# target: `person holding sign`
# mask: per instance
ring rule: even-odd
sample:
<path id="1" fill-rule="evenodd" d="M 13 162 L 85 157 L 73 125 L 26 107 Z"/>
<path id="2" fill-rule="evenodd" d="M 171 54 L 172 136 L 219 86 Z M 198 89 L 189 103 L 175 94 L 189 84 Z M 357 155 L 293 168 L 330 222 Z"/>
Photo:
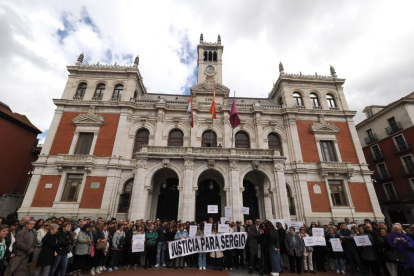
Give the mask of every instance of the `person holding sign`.
<path id="1" fill-rule="evenodd" d="M 289 231 L 286 235 L 285 242 L 289 259 L 290 268 L 290 272 L 293 273 L 295 272 L 295 262 L 296 264 L 296 272 L 301 275 L 302 257 L 303 252 L 304 248 L 304 245 L 298 233 L 296 231 L 295 233 L 295 228 L 291 226 L 289 229 Z"/>
<path id="2" fill-rule="evenodd" d="M 244 269 L 243 249 L 234 249 L 234 264 L 236 268 L 237 269 L 241 268 Z M 236 224 L 237 225 L 233 227 L 233 232 L 246 232 L 245 228 L 241 225 L 241 221 L 237 221 Z"/>
<path id="3" fill-rule="evenodd" d="M 206 253 L 199 253 L 198 256 L 198 265 L 200 270 L 206 270 Z M 201 222 L 200 227 L 197 231 L 196 236 L 204 237 L 204 223 L 202 223 Z"/>
<path id="4" fill-rule="evenodd" d="M 186 239 L 188 238 L 188 233 L 184 228 L 184 224 L 181 224 L 178 231 L 176 232 L 175 236 L 175 240 Z M 183 261 L 184 263 L 184 257 L 177 257 L 176 260 L 175 265 L 175 269 L 177 269 L 179 265 L 182 270 L 184 267 Z"/>
<path id="5" fill-rule="evenodd" d="M 325 242 L 324 229 L 317 226 L 315 222 L 312 222 L 309 231 L 310 229 L 309 235 L 315 237 L 316 239 L 315 241 L 317 246 L 314 247 L 314 251 L 313 256 L 315 260 L 316 268 L 319 272 L 320 271 L 326 272 L 325 263 L 325 259 L 326 257 L 325 252 L 325 248 L 326 248 L 323 244 L 321 247 L 321 241 Z"/>
<path id="6" fill-rule="evenodd" d="M 219 250 L 217 250 L 210 253 L 210 257 L 212 258 L 213 262 L 213 266 L 214 270 L 218 270 L 222 271 L 222 259 L 224 255 L 222 254 L 224 253 Z M 218 227 L 216 223 L 214 223 L 212 229 L 212 235 L 217 235 L 218 233 Z"/>
<path id="7" fill-rule="evenodd" d="M 233 270 L 233 251 L 235 250 L 225 250 L 224 252 L 225 262 L 224 266 L 226 270 Z M 229 229 L 228 233 L 232 233 L 234 232 L 232 228 L 230 226 Z M 227 221 L 226 221 L 225 225 L 229 226 L 229 222 Z"/>
<path id="8" fill-rule="evenodd" d="M 141 256 L 141 252 L 133 252 L 131 253 L 129 263 L 126 269 L 127 271 L 132 265 L 134 268 L 134 270 L 137 270 L 137 266 L 140 264 Z M 143 235 L 145 238 L 145 233 L 144 228 L 142 225 L 136 226 L 138 225 L 134 225 L 132 228 L 132 230 L 133 238 L 131 242 L 135 241 L 134 240 L 134 236 L 139 235 Z"/>
<path id="9" fill-rule="evenodd" d="M 308 270 L 308 265 L 310 273 L 315 273 L 313 269 L 313 262 L 312 258 L 313 252 L 313 247 L 311 246 L 306 246 L 304 245 L 303 257 L 303 261 L 304 271 L 306 274 Z M 304 227 L 300 227 L 299 231 L 299 235 L 302 240 L 303 244 L 303 239 L 310 236 L 306 233 L 306 228 Z"/>
<path id="10" fill-rule="evenodd" d="M 368 237 L 369 241 L 371 242 L 371 246 L 365 245 L 362 246 L 361 251 L 361 257 L 369 266 L 371 271 L 374 275 L 378 275 L 381 276 L 380 267 L 378 261 L 378 257 L 374 246 L 374 239 L 371 234 L 369 234 L 364 231 L 368 228 L 366 224 L 365 226 L 361 227 L 358 228 L 359 232 L 358 236 L 364 236 Z"/>
<path id="11" fill-rule="evenodd" d="M 333 227 L 329 227 L 328 232 L 328 233 L 325 238 L 328 245 L 328 256 L 330 260 L 334 260 L 336 272 L 338 274 L 340 273 L 345 274 L 344 257 L 344 253 L 342 252 L 335 251 L 333 250 L 333 246 L 331 243 L 331 239 L 335 239 L 339 238 L 339 235 L 335 233 L 335 229 Z"/>

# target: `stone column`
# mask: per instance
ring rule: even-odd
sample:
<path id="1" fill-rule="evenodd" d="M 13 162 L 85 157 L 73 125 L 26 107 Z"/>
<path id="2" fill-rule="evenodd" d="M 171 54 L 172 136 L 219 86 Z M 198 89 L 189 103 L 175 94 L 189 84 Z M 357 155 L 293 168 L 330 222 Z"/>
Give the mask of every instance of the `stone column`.
<path id="1" fill-rule="evenodd" d="M 131 202 L 129 212 L 129 218 L 132 220 L 142 219 L 146 219 L 146 211 L 148 207 L 147 205 L 148 197 L 148 191 L 151 187 L 145 185 L 147 166 L 147 159 L 138 159 L 137 162 L 137 167 L 135 175 L 133 188 L 131 198 Z"/>
<path id="2" fill-rule="evenodd" d="M 235 146 L 233 145 L 232 144 L 232 128 L 230 124 L 229 117 L 229 112 L 227 111 L 225 112 L 223 112 L 223 116 L 222 123 L 223 123 L 222 146 L 224 148 L 230 148 Z"/>
<path id="3" fill-rule="evenodd" d="M 115 217 L 117 212 L 117 204 L 119 200 L 117 197 L 118 195 L 118 189 L 121 170 L 119 169 L 117 165 L 113 164 L 112 166 L 111 164 L 107 166 L 108 169 L 107 180 L 106 180 L 104 192 L 101 204 L 101 209 L 106 210 L 107 210 L 110 215 L 110 216 Z M 120 160 L 117 157 L 116 160 Z M 112 159 L 111 162 L 112 164 Z"/>
<path id="4" fill-rule="evenodd" d="M 164 110 L 159 108 L 156 120 L 156 125 L 155 136 L 154 145 L 165 146 L 163 143 L 162 139 L 164 120 Z"/>
<path id="5" fill-rule="evenodd" d="M 274 213 L 278 216 L 277 219 L 283 219 L 286 221 L 290 221 L 290 216 L 289 205 L 286 187 L 286 183 L 284 173 L 284 164 L 280 163 L 275 163 L 274 168 L 275 186 L 272 192 L 277 210 L 278 211 Z"/>
<path id="6" fill-rule="evenodd" d="M 244 206 L 243 205 L 243 200 L 242 193 L 244 190 L 243 186 L 239 184 L 239 165 L 238 160 L 231 160 L 229 165 L 230 173 L 230 205 L 228 205 L 232 207 L 233 217 L 230 219 L 233 221 L 243 221 L 243 216 L 240 212 L 240 207 Z"/>
<path id="7" fill-rule="evenodd" d="M 254 123 L 256 127 L 256 148 L 260 149 L 264 149 L 263 141 L 264 137 L 263 136 L 263 132 L 262 121 L 260 113 L 256 112 L 255 115 Z M 267 138 L 266 136 L 265 138 Z"/>
<path id="8" fill-rule="evenodd" d="M 128 114 L 126 110 L 122 110 L 120 116 L 115 139 L 114 146 L 112 152 L 112 156 L 117 156 L 115 157 L 124 156 L 125 154 L 123 151 L 123 145 L 124 145 L 128 144 L 126 142 L 128 137 L 129 125 L 132 120 L 132 115 Z M 128 159 L 131 156 L 127 156 Z"/>
<path id="9" fill-rule="evenodd" d="M 31 178 L 27 189 L 21 206 L 21 209 L 25 209 L 28 211 L 32 204 L 38 185 L 40 181 L 41 175 L 43 171 L 43 168 L 34 168 L 34 173 Z M 23 214 L 19 214 L 20 216 Z"/>
<path id="10" fill-rule="evenodd" d="M 182 184 L 182 190 L 180 193 L 184 194 L 180 198 L 179 206 L 181 206 L 182 210 L 182 221 L 195 221 L 195 192 L 192 184 L 193 180 L 194 164 L 193 160 L 187 159 L 184 163 L 184 178 Z"/>
<path id="11" fill-rule="evenodd" d="M 263 197 L 265 209 L 265 219 L 270 220 L 270 219 L 274 219 L 272 208 L 271 198 L 268 191 L 264 191 Z"/>

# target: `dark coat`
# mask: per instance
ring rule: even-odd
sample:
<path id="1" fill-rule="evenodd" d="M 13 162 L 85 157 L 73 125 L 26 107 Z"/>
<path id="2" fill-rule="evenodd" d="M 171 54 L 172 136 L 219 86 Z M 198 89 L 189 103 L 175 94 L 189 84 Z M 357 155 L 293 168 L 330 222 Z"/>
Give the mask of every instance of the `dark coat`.
<path id="1" fill-rule="evenodd" d="M 290 232 L 286 234 L 285 243 L 287 250 L 287 254 L 291 256 L 293 256 L 295 251 L 296 256 L 301 256 L 303 255 L 304 245 L 298 233 L 296 232 L 292 235 Z M 295 237 L 295 241 L 292 245 L 293 235 Z"/>
<path id="2" fill-rule="evenodd" d="M 252 225 L 250 228 L 249 240 L 250 242 L 250 254 L 258 256 L 258 247 L 260 231 L 260 226 L 258 231 L 256 225 Z"/>
<path id="3" fill-rule="evenodd" d="M 64 255 L 68 253 L 70 249 L 71 246 L 73 245 L 74 241 L 71 236 L 71 232 L 70 231 L 64 232 L 59 230 L 57 234 L 59 245 L 57 252 L 58 255 Z"/>
<path id="4" fill-rule="evenodd" d="M 372 246 L 368 246 L 362 247 L 360 248 L 361 252 L 361 258 L 366 260 L 373 261 L 377 261 L 378 259 L 378 258 L 375 247 L 375 241 L 371 234 L 365 233 L 361 233 L 363 234 L 358 234 L 358 236 L 367 235 L 372 244 Z"/>
<path id="5" fill-rule="evenodd" d="M 277 248 L 280 248 L 279 244 L 279 240 L 278 231 L 276 231 L 272 233 L 266 233 L 265 238 L 265 243 L 269 245 L 273 245 Z"/>
<path id="6" fill-rule="evenodd" d="M 59 247 L 57 234 L 52 234 L 49 232 L 43 237 L 42 242 L 42 249 L 39 256 L 36 266 L 39 267 L 43 267 L 52 265 L 54 260 L 54 256 L 56 251 Z"/>
<path id="7" fill-rule="evenodd" d="M 16 245 L 17 249 L 16 254 L 17 256 L 30 255 L 29 251 L 36 246 L 37 242 L 36 235 L 37 237 L 35 230 L 29 230 L 25 228 L 20 231 L 20 232 L 16 234 Z M 32 238 L 29 236 L 32 235 Z M 32 241 L 34 242 L 29 242 Z"/>
<path id="8" fill-rule="evenodd" d="M 376 240 L 375 247 L 377 251 L 377 255 L 378 255 L 380 261 L 386 261 L 387 259 L 386 252 L 390 252 L 390 248 L 388 242 L 388 235 L 386 236 L 379 236 L 379 234 Z"/>
<path id="9" fill-rule="evenodd" d="M 278 235 L 280 248 L 280 252 L 281 254 L 285 254 L 287 253 L 287 249 L 285 244 L 286 230 L 282 227 L 277 230 L 278 231 Z"/>

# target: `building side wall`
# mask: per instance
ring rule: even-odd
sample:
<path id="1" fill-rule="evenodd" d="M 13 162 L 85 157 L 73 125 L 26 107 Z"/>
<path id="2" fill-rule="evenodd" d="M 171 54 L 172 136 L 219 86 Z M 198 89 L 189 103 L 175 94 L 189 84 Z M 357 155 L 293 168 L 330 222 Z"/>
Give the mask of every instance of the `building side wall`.
<path id="1" fill-rule="evenodd" d="M 36 193 L 33 200 L 32 207 L 52 207 L 59 185 L 59 184 L 61 177 L 60 175 L 42 175 L 40 179 L 39 184 L 37 188 Z M 46 183 L 47 184 L 52 184 L 52 188 L 45 188 Z"/>
<path id="2" fill-rule="evenodd" d="M 338 146 L 341 154 L 342 160 L 344 162 L 360 163 L 358 161 L 358 160 L 352 137 L 350 132 L 349 129 L 348 123 L 344 122 L 329 122 L 335 124 L 340 129 L 336 136 L 338 142 Z"/>
<path id="3" fill-rule="evenodd" d="M 349 188 L 352 198 L 353 203 L 355 208 L 355 212 L 373 212 L 373 209 L 371 203 L 365 183 L 353 183 L 349 182 L 348 184 Z"/>
<path id="4" fill-rule="evenodd" d="M 315 121 L 296 121 L 297 128 L 299 136 L 300 144 L 303 158 L 303 162 L 320 162 L 317 148 L 315 140 L 315 136 L 309 131 L 311 124 Z"/>
<path id="5" fill-rule="evenodd" d="M 69 112 L 64 112 L 55 135 L 55 137 L 50 151 L 50 155 L 64 154 L 68 154 L 72 141 L 76 126 L 71 120 L 81 113 Z"/>
<path id="6" fill-rule="evenodd" d="M 79 208 L 95 208 L 99 209 L 101 205 L 104 191 L 105 189 L 106 177 L 87 176 L 85 184 L 82 197 Z M 100 183 L 99 188 L 92 188 L 91 186 L 92 182 L 98 182 Z"/>
<path id="7" fill-rule="evenodd" d="M 100 157 L 104 155 L 110 157 L 112 154 L 113 147 L 115 140 L 120 114 L 98 114 L 104 117 L 105 123 L 100 129 L 95 148 L 93 155 Z"/>
<path id="8" fill-rule="evenodd" d="M 327 191 L 325 182 L 308 182 L 308 189 L 312 208 L 312 212 L 330 212 L 330 207 L 328 195 L 328 191 Z M 314 185 L 319 185 L 321 189 L 321 194 L 315 194 L 313 188 Z"/>

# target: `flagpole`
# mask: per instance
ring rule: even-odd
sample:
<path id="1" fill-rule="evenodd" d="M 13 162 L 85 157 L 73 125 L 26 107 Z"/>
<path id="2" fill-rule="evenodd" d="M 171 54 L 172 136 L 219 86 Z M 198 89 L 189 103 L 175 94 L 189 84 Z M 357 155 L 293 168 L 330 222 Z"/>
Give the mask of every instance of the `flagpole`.
<path id="1" fill-rule="evenodd" d="M 231 148 L 233 148 L 234 138 L 234 129 L 232 126 L 232 143 Z M 235 92 L 234 90 L 234 100 L 235 98 L 236 90 Z"/>

